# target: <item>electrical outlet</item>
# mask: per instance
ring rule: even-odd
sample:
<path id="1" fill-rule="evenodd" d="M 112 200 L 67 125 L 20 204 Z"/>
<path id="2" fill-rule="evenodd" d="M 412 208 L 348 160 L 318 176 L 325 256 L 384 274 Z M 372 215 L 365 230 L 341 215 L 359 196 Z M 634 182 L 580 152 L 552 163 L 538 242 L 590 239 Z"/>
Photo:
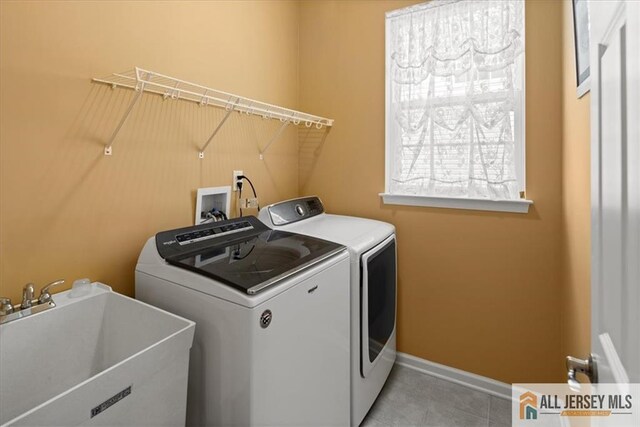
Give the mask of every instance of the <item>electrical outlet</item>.
<path id="1" fill-rule="evenodd" d="M 259 204 L 258 202 L 258 198 L 248 198 L 247 201 L 247 208 L 258 208 Z"/>
<path id="2" fill-rule="evenodd" d="M 235 193 L 238 189 L 238 183 L 241 182 L 241 179 L 238 179 L 238 177 L 243 175 L 243 171 L 241 170 L 234 170 L 233 173 L 232 184 L 232 188 Z"/>
<path id="3" fill-rule="evenodd" d="M 241 209 L 249 209 L 253 208 L 254 209 L 258 207 L 258 198 L 243 198 L 239 200 L 239 205 Z"/>

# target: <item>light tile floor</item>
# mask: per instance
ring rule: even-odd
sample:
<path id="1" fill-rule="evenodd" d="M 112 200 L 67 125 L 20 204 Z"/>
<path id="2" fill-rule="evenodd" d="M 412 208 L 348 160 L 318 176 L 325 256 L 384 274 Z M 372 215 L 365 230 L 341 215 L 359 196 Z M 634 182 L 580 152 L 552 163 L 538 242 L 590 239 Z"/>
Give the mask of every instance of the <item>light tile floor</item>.
<path id="1" fill-rule="evenodd" d="M 511 401 L 496 397 L 401 366 L 395 365 L 381 393 L 361 425 L 363 427 L 396 426 L 481 427 L 505 427 L 511 425 Z"/>

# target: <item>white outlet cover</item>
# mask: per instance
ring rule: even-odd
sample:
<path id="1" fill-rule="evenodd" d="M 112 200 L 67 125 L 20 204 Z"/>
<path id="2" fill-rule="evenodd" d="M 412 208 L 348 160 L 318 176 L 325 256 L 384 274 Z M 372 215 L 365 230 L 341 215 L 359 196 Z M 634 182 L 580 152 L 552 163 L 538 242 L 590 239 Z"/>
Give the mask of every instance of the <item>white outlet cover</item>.
<path id="1" fill-rule="evenodd" d="M 233 171 L 232 184 L 232 191 L 236 192 L 237 191 L 237 187 L 236 183 L 238 180 L 238 178 L 236 177 L 243 175 L 243 171 L 241 170 L 235 170 Z"/>

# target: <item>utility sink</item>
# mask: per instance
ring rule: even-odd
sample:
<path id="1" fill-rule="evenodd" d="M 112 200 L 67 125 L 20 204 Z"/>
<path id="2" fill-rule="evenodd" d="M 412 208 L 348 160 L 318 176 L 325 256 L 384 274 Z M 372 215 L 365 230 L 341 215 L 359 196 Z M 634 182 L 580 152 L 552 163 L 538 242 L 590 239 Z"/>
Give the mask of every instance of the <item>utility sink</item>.
<path id="1" fill-rule="evenodd" d="M 83 425 L 135 426 L 142 425 L 185 425 L 187 378 L 190 349 L 193 341 L 195 323 L 114 292 L 105 284 L 91 283 L 78 298 L 71 290 L 52 295 L 57 307 L 0 326 L 0 425 L 58 426 Z"/>

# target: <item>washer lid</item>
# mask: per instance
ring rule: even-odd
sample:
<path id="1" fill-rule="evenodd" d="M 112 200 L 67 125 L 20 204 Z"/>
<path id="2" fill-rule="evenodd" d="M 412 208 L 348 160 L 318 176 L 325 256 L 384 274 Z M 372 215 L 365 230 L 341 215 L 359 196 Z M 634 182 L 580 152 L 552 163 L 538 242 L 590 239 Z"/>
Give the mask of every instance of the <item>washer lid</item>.
<path id="1" fill-rule="evenodd" d="M 252 233 L 238 233 L 235 241 L 216 242 L 217 238 L 208 238 L 204 242 L 198 239 L 195 251 L 185 247 L 178 253 L 165 258 L 168 263 L 212 278 L 248 294 L 254 294 L 301 270 L 319 262 L 344 249 L 341 245 L 321 239 L 289 232 L 269 229 L 263 226 L 254 217 L 240 218 L 254 225 Z M 185 235 L 185 229 L 180 229 L 178 236 Z M 156 242 L 159 246 L 163 241 L 157 237 Z M 169 232 L 162 233 L 171 236 L 177 233 Z"/>

